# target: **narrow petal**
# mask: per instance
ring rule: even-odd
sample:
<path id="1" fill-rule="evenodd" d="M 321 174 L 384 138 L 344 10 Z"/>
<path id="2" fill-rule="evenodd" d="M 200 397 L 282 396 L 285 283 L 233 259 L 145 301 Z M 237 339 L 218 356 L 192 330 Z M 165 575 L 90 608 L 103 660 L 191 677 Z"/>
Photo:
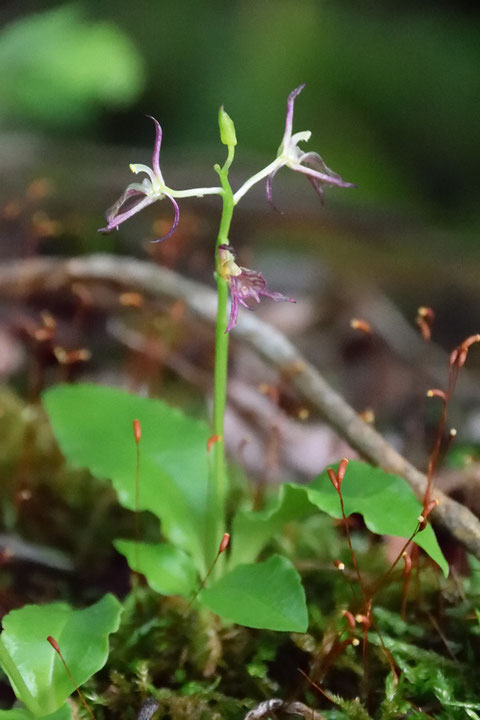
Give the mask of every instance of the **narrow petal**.
<path id="1" fill-rule="evenodd" d="M 239 304 L 238 300 L 238 296 L 231 294 L 231 306 L 229 320 L 225 332 L 226 333 L 233 329 L 236 325 L 238 320 Z"/>
<path id="2" fill-rule="evenodd" d="M 159 159 L 162 140 L 162 130 L 160 125 L 158 121 L 152 116 L 146 116 L 153 120 L 155 127 L 156 134 L 152 159 L 152 167 L 155 174 L 162 180 L 162 184 L 164 184 L 159 164 Z"/>
<path id="3" fill-rule="evenodd" d="M 298 158 L 298 162 L 306 165 L 317 171 L 324 173 L 330 176 L 341 180 L 341 176 L 337 173 L 331 170 L 326 164 L 321 156 L 316 152 L 306 152 Z"/>
<path id="4" fill-rule="evenodd" d="M 281 301 L 294 302 L 296 301 L 277 292 L 271 292 L 267 289 L 265 280 L 262 273 L 241 267 L 241 275 L 234 276 L 230 276 L 228 280 L 231 299 L 231 309 L 229 321 L 226 330 L 227 333 L 237 324 L 239 307 L 241 305 L 249 310 L 254 310 L 246 301 L 253 300 L 259 303 L 262 296 L 267 297 L 277 302 Z"/>
<path id="5" fill-rule="evenodd" d="M 319 180 L 316 178 L 310 176 L 306 176 L 312 185 L 315 191 L 320 198 L 322 205 L 324 204 L 324 196 L 323 183 Z"/>
<path id="6" fill-rule="evenodd" d="M 304 88 L 306 84 L 302 82 L 302 84 L 293 90 L 289 95 L 287 99 L 287 109 L 286 116 L 285 131 L 283 141 L 284 146 L 289 142 L 291 137 L 293 120 L 294 102 L 296 98 Z"/>
<path id="7" fill-rule="evenodd" d="M 278 209 L 273 201 L 272 187 L 274 178 L 280 167 L 276 167 L 274 171 L 267 176 L 266 183 L 266 194 L 267 200 L 274 210 L 280 213 L 282 212 Z"/>
<path id="8" fill-rule="evenodd" d="M 276 302 L 280 302 L 282 301 L 292 303 L 296 303 L 296 300 L 288 297 L 278 292 L 271 292 L 265 287 L 265 291 L 260 294 Z"/>
<path id="9" fill-rule="evenodd" d="M 108 222 L 112 220 L 117 216 L 120 209 L 125 203 L 129 199 L 136 196 L 140 195 L 145 196 L 145 194 L 140 188 L 140 186 L 134 189 L 130 185 L 115 203 L 106 212 L 105 216 Z"/>
<path id="10" fill-rule="evenodd" d="M 323 183 L 345 188 L 356 188 L 355 184 L 345 181 L 339 176 L 331 176 L 325 173 L 322 173 L 312 169 L 313 168 L 306 167 L 298 163 L 290 166 L 293 170 L 303 173 L 311 178 L 315 178 Z"/>
<path id="11" fill-rule="evenodd" d="M 174 208 L 174 220 L 172 226 L 166 235 L 160 238 L 154 240 L 151 242 L 156 243 L 161 242 L 167 239 L 173 234 L 177 227 L 179 222 L 179 208 L 177 203 L 173 197 L 165 193 L 165 197 L 167 197 L 171 202 Z"/>
<path id="12" fill-rule="evenodd" d="M 143 199 L 137 202 L 128 210 L 122 213 L 111 214 L 107 219 L 109 224 L 104 228 L 100 228 L 97 232 L 107 233 L 116 228 L 122 223 L 144 208 L 156 201 L 159 197 L 148 196 L 144 196 Z M 118 202 L 112 207 L 118 211 L 119 207 Z M 131 191 L 132 196 L 136 191 Z"/>

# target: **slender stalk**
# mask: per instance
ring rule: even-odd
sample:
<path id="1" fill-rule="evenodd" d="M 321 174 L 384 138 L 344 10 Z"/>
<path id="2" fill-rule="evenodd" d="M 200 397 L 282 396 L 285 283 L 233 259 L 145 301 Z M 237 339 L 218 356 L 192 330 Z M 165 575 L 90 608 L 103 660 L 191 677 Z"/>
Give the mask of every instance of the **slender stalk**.
<path id="1" fill-rule="evenodd" d="M 226 332 L 227 318 L 228 284 L 217 271 L 216 277 L 217 283 L 217 309 L 215 355 L 214 391 L 213 434 L 221 438 L 215 444 L 213 450 L 213 466 L 212 473 L 214 498 L 213 507 L 215 514 L 212 525 L 213 535 L 209 544 L 209 548 L 213 557 L 217 550 L 219 539 L 225 531 L 225 507 L 227 483 L 225 461 L 224 430 L 224 419 L 226 403 L 226 390 L 228 367 L 228 348 L 229 338 Z M 223 167 L 216 166 L 222 185 L 222 213 L 216 246 L 216 262 L 218 257 L 218 245 L 230 243 L 228 237 L 234 208 L 233 193 L 228 178 L 228 172 L 234 156 L 234 146 L 229 146 L 227 159 Z"/>
<path id="2" fill-rule="evenodd" d="M 265 178 L 275 170 L 281 167 L 285 162 L 282 158 L 277 157 L 277 158 L 260 171 L 251 177 L 238 189 L 234 195 L 234 202 L 236 205 L 239 201 L 253 185 Z"/>
<path id="3" fill-rule="evenodd" d="M 0 664 L 5 672 L 7 673 L 14 687 L 18 698 L 23 701 L 28 708 L 35 714 L 40 714 L 40 709 L 37 702 L 27 686 L 17 666 L 7 650 L 3 642 L 0 637 Z"/>

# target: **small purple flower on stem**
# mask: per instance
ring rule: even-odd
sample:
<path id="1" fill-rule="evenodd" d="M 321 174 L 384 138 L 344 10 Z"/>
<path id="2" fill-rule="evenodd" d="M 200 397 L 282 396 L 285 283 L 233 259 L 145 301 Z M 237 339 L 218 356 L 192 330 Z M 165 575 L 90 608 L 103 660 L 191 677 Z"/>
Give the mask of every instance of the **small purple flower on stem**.
<path id="1" fill-rule="evenodd" d="M 272 184 L 277 171 L 284 165 L 295 171 L 306 175 L 319 195 L 323 200 L 323 185 L 327 184 L 345 188 L 354 188 L 354 184 L 344 181 L 340 175 L 329 169 L 319 154 L 315 152 L 305 152 L 298 147 L 298 143 L 310 140 L 311 132 L 306 130 L 292 135 L 294 104 L 296 98 L 305 87 L 305 82 L 290 93 L 287 100 L 287 106 L 285 130 L 277 156 L 277 160 L 282 160 L 267 177 L 266 186 L 266 193 L 268 201 L 273 205 L 272 194 Z"/>
<path id="2" fill-rule="evenodd" d="M 228 282 L 231 299 L 231 307 L 229 320 L 225 332 L 228 332 L 236 326 L 238 319 L 239 306 L 242 305 L 248 309 L 252 310 L 247 301 L 252 299 L 259 303 L 262 295 L 276 301 L 296 302 L 278 292 L 270 292 L 267 288 L 265 279 L 261 273 L 237 265 L 235 261 L 235 255 L 232 247 L 226 244 L 218 245 L 218 257 L 217 272 Z"/>
<path id="3" fill-rule="evenodd" d="M 142 183 L 130 183 L 122 195 L 106 213 L 107 225 L 98 232 L 107 233 L 118 228 L 119 225 L 146 207 L 159 200 L 168 198 L 174 207 L 174 220 L 171 228 L 166 235 L 152 242 L 159 242 L 165 240 L 173 234 L 179 222 L 179 207 L 174 197 L 202 197 L 206 194 L 217 194 L 221 193 L 221 188 L 198 188 L 189 190 L 177 191 L 170 188 L 166 185 L 161 172 L 159 162 L 162 137 L 162 128 L 155 118 L 149 116 L 155 124 L 155 140 L 152 161 L 152 168 L 142 164 L 130 164 L 130 170 L 134 173 L 145 173 L 148 177 L 144 178 Z"/>
<path id="4" fill-rule="evenodd" d="M 251 187 L 262 179 L 266 178 L 266 193 L 268 201 L 274 206 L 272 198 L 272 186 L 275 175 L 281 167 L 285 166 L 306 176 L 312 184 L 319 196 L 323 199 L 323 185 L 335 185 L 339 187 L 348 188 L 357 187 L 353 184 L 345 181 L 336 173 L 329 169 L 319 154 L 315 152 L 305 152 L 298 147 L 298 143 L 308 141 L 311 136 L 311 131 L 304 131 L 292 134 L 294 105 L 295 100 L 306 85 L 302 84 L 289 94 L 287 101 L 287 108 L 284 134 L 276 158 L 269 165 L 246 181 L 234 195 L 235 205 Z"/>

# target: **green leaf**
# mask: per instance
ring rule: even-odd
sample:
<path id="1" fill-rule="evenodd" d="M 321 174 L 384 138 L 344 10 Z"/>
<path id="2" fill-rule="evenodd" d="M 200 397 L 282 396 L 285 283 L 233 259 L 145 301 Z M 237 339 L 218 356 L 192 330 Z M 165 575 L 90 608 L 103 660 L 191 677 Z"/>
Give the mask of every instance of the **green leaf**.
<path id="1" fill-rule="evenodd" d="M 410 538 L 418 524 L 417 519 L 421 512 L 422 508 L 413 491 L 404 479 L 359 461 L 350 461 L 341 487 L 346 516 L 355 513 L 361 513 L 369 530 L 375 533 Z M 315 479 L 311 485 L 306 487 L 309 500 L 321 510 L 338 519 L 342 517 L 339 498 L 325 471 Z M 449 570 L 447 562 L 439 547 L 432 526 L 428 525 L 425 529 L 416 535 L 414 542 L 424 549 L 441 568 L 447 577 Z"/>
<path id="2" fill-rule="evenodd" d="M 208 608 L 228 620 L 248 627 L 305 633 L 309 624 L 304 592 L 298 573 L 289 561 L 281 556 L 275 555 L 264 563 L 239 565 L 224 576 L 214 585 L 200 594 L 200 601 Z"/>
<path id="3" fill-rule="evenodd" d="M 280 531 L 287 523 L 310 514 L 316 509 L 309 500 L 305 488 L 301 486 L 285 484 L 280 487 L 275 504 L 267 510 L 258 512 L 243 510 L 239 511 L 233 519 L 230 568 L 242 563 L 254 562 L 260 552 L 273 536 Z"/>
<path id="4" fill-rule="evenodd" d="M 189 596 L 194 588 L 197 581 L 197 573 L 191 558 L 182 550 L 172 545 L 164 543 L 155 544 L 139 543 L 127 540 L 115 540 L 114 545 L 118 552 L 125 556 L 131 569 L 144 575 L 152 589 L 161 594 Z"/>
<path id="5" fill-rule="evenodd" d="M 66 703 L 55 712 L 48 715 L 38 716 L 35 715 L 27 709 L 23 707 L 15 707 L 9 710 L 0 710 L 0 720 L 72 720 L 72 712 L 70 704 Z"/>
<path id="6" fill-rule="evenodd" d="M 108 594 L 91 607 L 76 611 L 64 603 L 53 603 L 46 605 L 28 605 L 18 610 L 11 611 L 3 620 L 3 631 L 1 635 L 0 662 L 8 676 L 16 694 L 35 715 L 42 716 L 59 710 L 74 688 L 59 657 L 47 640 L 49 634 L 57 641 L 75 682 L 79 686 L 105 665 L 108 655 L 108 635 L 118 629 L 122 607 L 113 595 Z M 6 656 L 15 665 L 29 694 L 28 698 L 17 685 L 5 660 Z"/>
<path id="7" fill-rule="evenodd" d="M 64 124 L 71 128 L 91 121 L 103 106 L 123 106 L 132 102 L 140 93 L 144 82 L 141 56 L 127 35 L 113 22 L 88 20 L 78 5 L 65 3 L 60 7 L 20 17 L 6 26 L 0 36 L 0 64 L 3 80 L 0 89 L 1 112 L 53 126 Z"/>
<path id="8" fill-rule="evenodd" d="M 162 533 L 173 543 L 191 554 L 200 573 L 206 573 L 205 548 L 207 533 L 207 513 L 210 502 L 208 487 L 207 442 L 210 432 L 207 425 L 188 417 L 160 401 L 138 397 L 116 389 L 84 384 L 58 386 L 44 393 L 44 403 L 61 449 L 65 455 L 74 465 L 87 468 L 96 476 L 111 479 L 118 494 L 120 503 L 131 510 L 135 510 L 136 448 L 132 425 L 134 418 L 141 422 L 139 509 L 152 511 L 162 522 Z"/>

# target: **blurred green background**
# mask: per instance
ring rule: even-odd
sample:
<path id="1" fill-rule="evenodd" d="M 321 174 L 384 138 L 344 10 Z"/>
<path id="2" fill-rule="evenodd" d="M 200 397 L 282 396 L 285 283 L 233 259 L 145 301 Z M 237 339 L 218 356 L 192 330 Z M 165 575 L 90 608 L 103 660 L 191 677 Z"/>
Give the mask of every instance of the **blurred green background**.
<path id="1" fill-rule="evenodd" d="M 0 12 L 0 133 L 23 130 L 65 142 L 85 140 L 111 145 L 151 145 L 153 131 L 144 114 L 154 114 L 161 121 L 170 159 L 178 148 L 184 157 L 203 158 L 210 149 L 206 175 L 215 183 L 210 164 L 218 160 L 216 114 L 221 102 L 236 122 L 240 157 L 269 161 L 277 149 L 283 130 L 285 100 L 289 91 L 301 82 L 308 83 L 295 108 L 295 129 L 314 131 L 308 148 L 319 151 L 329 166 L 360 186 L 355 192 L 336 192 L 334 204 L 404 215 L 449 233 L 442 240 L 449 250 L 476 253 L 480 215 L 476 180 L 480 156 L 479 98 L 480 94 L 479 5 L 457 2 L 325 0 L 119 0 L 81 0 L 77 2 L 3 0 Z M 299 195 L 310 190 L 307 183 L 299 183 Z"/>

